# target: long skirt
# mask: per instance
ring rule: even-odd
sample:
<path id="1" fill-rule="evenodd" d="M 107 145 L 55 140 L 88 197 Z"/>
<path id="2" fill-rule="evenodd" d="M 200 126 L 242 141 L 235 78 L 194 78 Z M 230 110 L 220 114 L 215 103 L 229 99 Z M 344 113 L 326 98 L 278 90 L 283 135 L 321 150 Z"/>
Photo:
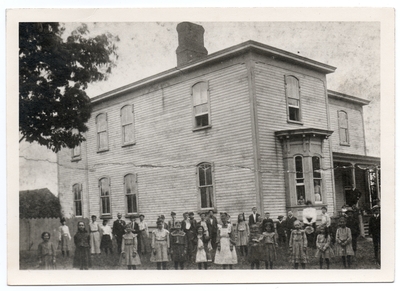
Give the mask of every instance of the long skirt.
<path id="1" fill-rule="evenodd" d="M 336 250 L 336 255 L 339 256 L 343 256 L 354 255 L 354 251 L 353 251 L 351 243 L 348 243 L 346 246 L 342 247 L 338 242 L 335 244 Z"/>
<path id="2" fill-rule="evenodd" d="M 261 260 L 262 260 L 263 254 L 263 246 L 261 243 L 257 243 L 251 242 L 248 246 L 248 254 L 247 259 L 250 263 L 257 262 Z"/>
<path id="3" fill-rule="evenodd" d="M 266 261 L 275 261 L 276 259 L 276 250 L 274 244 L 270 243 L 264 245 L 264 251 L 263 260 Z"/>
<path id="4" fill-rule="evenodd" d="M 139 232 L 138 237 L 138 249 L 139 253 L 144 254 L 148 253 L 150 250 L 149 244 L 148 237 L 145 230 L 143 230 Z"/>
<path id="5" fill-rule="evenodd" d="M 141 265 L 141 262 L 140 257 L 138 253 L 134 256 L 133 247 L 133 245 L 125 245 L 125 253 L 123 254 L 121 254 L 120 263 L 122 265 L 127 265 L 125 266 L 134 265 Z"/>
<path id="6" fill-rule="evenodd" d="M 44 255 L 46 256 L 42 256 L 41 259 L 42 262 L 39 268 L 45 270 L 54 270 L 55 268 L 55 264 L 53 262 L 53 256 L 49 255 Z"/>
<path id="7" fill-rule="evenodd" d="M 248 237 L 246 231 L 238 231 L 237 234 L 237 241 L 236 245 L 239 246 L 247 246 L 248 242 Z"/>
<path id="8" fill-rule="evenodd" d="M 112 249 L 112 240 L 110 236 L 111 235 L 103 235 L 101 240 L 100 249 Z"/>
<path id="9" fill-rule="evenodd" d="M 293 263 L 307 263 L 309 262 L 307 252 L 308 251 L 304 250 L 304 246 L 303 243 L 294 243 L 293 246 L 292 254 L 291 259 Z"/>
<path id="10" fill-rule="evenodd" d="M 186 247 L 184 244 L 172 244 L 171 247 L 171 260 L 175 262 L 185 262 L 187 259 L 187 257 L 185 253 L 184 254 Z"/>
<path id="11" fill-rule="evenodd" d="M 150 259 L 151 262 L 165 262 L 169 261 L 167 242 L 168 241 L 155 241 L 154 250 L 155 248 L 155 254 L 152 252 Z"/>
<path id="12" fill-rule="evenodd" d="M 317 258 L 328 259 L 332 259 L 330 258 L 334 257 L 334 253 L 332 248 L 330 247 L 329 247 L 324 251 L 323 251 L 319 249 L 318 248 L 315 254 L 315 257 Z"/>
<path id="13" fill-rule="evenodd" d="M 91 232 L 90 235 L 90 245 L 91 253 L 94 254 L 99 254 L 101 253 L 100 246 L 100 234 L 97 230 L 96 232 Z"/>
<path id="14" fill-rule="evenodd" d="M 63 235 L 61 238 L 61 250 L 64 251 L 69 251 L 69 242 L 70 238 L 69 240 L 68 236 Z"/>
<path id="15" fill-rule="evenodd" d="M 73 266 L 74 268 L 87 269 L 90 267 L 91 267 L 91 263 L 90 248 L 86 247 L 76 247 L 75 252 L 75 254 L 73 262 Z"/>
<path id="16" fill-rule="evenodd" d="M 237 256 L 235 246 L 234 246 L 232 252 L 230 249 L 230 238 L 228 237 L 221 237 L 220 240 L 221 248 L 219 252 L 217 249 L 215 256 L 214 263 L 217 264 L 237 264 Z"/>

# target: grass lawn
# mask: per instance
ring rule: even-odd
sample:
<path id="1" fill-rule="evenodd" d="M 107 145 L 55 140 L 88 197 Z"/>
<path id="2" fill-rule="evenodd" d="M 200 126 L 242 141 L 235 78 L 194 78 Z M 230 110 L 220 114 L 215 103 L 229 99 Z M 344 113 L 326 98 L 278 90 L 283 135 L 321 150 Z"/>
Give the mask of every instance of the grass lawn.
<path id="1" fill-rule="evenodd" d="M 356 256 L 353 260 L 352 269 L 380 269 L 379 265 L 375 264 L 373 246 L 371 238 L 365 238 L 359 237 L 358 242 L 358 250 Z M 121 266 L 119 262 L 119 256 L 115 253 L 112 255 L 106 255 L 104 254 L 92 256 L 92 269 L 102 270 L 106 269 L 117 270 L 121 269 L 122 270 L 126 269 L 126 266 Z M 32 270 L 37 268 L 37 252 L 32 250 L 30 251 L 20 251 L 20 270 Z M 278 259 L 274 264 L 274 269 L 293 269 L 293 265 L 289 262 L 287 250 L 286 248 L 278 248 L 277 253 Z M 60 251 L 57 251 L 56 264 L 56 269 L 72 269 L 73 257 L 73 253 L 68 257 L 63 258 Z M 305 267 L 308 269 L 319 269 L 319 263 L 318 259 L 314 257 L 315 250 L 309 249 L 309 255 L 310 263 Z M 142 265 L 137 269 L 156 270 L 156 264 L 149 261 L 149 254 L 145 257 L 141 257 Z M 235 269 L 250 269 L 250 264 L 238 251 L 238 264 L 233 267 Z M 332 269 L 343 269 L 341 257 L 335 257 L 331 259 L 330 268 Z M 192 264 L 185 263 L 185 269 L 197 269 L 197 264 L 192 263 Z M 209 262 L 209 269 L 222 269 L 222 267 Z M 169 262 L 167 265 L 167 269 L 173 269 L 173 262 Z M 259 268 L 264 268 L 264 264 L 262 261 Z"/>

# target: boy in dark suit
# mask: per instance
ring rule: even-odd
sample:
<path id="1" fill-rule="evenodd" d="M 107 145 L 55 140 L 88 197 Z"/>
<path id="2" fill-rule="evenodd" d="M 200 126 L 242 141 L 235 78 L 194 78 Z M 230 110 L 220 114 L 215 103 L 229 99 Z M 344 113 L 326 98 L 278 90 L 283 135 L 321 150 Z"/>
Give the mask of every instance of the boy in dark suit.
<path id="1" fill-rule="evenodd" d="M 292 211 L 288 211 L 288 214 L 286 219 L 284 223 L 284 226 L 286 234 L 287 237 L 290 238 L 291 233 L 294 228 L 294 223 L 297 219 L 297 218 L 293 216 L 293 212 Z"/>
<path id="2" fill-rule="evenodd" d="M 257 213 L 257 208 L 255 207 L 252 208 L 252 213 L 249 217 L 248 222 L 249 220 L 249 228 L 252 225 L 257 223 L 259 219 L 260 215 L 260 214 Z"/>
<path id="3" fill-rule="evenodd" d="M 279 215 L 278 217 L 278 221 L 276 224 L 276 228 L 278 236 L 278 243 L 281 247 L 286 245 L 286 238 L 285 227 L 285 223 L 283 220 L 283 215 Z"/>
<path id="4" fill-rule="evenodd" d="M 125 225 L 126 225 L 125 221 L 121 219 L 123 214 L 119 213 L 117 215 L 118 220 L 114 221 L 112 231 L 113 236 L 116 238 L 118 249 L 118 253 L 121 253 L 122 236 L 125 234 Z"/>

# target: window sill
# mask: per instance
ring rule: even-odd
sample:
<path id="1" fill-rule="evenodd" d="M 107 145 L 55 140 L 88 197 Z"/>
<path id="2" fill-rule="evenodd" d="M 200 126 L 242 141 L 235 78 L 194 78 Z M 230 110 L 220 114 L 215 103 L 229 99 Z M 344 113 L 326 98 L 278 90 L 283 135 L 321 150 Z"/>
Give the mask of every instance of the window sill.
<path id="1" fill-rule="evenodd" d="M 112 215 L 110 214 L 102 214 L 104 215 L 100 215 L 100 219 L 112 219 Z"/>
<path id="2" fill-rule="evenodd" d="M 350 147 L 350 144 L 348 143 L 340 143 L 340 146 L 343 146 Z"/>
<path id="3" fill-rule="evenodd" d="M 78 156 L 76 157 L 71 158 L 71 162 L 77 162 L 83 159 L 79 156 Z"/>
<path id="4" fill-rule="evenodd" d="M 121 147 L 127 147 L 132 146 L 136 144 L 136 142 L 130 142 L 132 143 L 127 143 L 122 145 Z"/>
<path id="5" fill-rule="evenodd" d="M 127 215 L 126 213 L 124 217 L 127 218 L 132 218 L 130 217 L 135 216 L 139 217 L 139 214 L 137 213 L 128 213 Z"/>
<path id="6" fill-rule="evenodd" d="M 194 127 L 192 131 L 194 131 L 192 132 L 208 129 L 213 127 L 210 125 L 201 127 L 195 128 Z"/>
<path id="7" fill-rule="evenodd" d="M 97 153 L 101 153 L 109 151 L 109 149 L 100 149 L 97 151 Z"/>
<path id="8" fill-rule="evenodd" d="M 314 207 L 321 207 L 325 206 L 325 207 L 329 206 L 327 204 L 322 202 L 323 203 L 315 203 L 311 206 Z M 307 208 L 307 205 L 294 205 L 292 206 L 287 207 L 290 208 L 297 208 L 295 209 Z"/>
<path id="9" fill-rule="evenodd" d="M 215 213 L 217 213 L 217 209 L 213 207 L 209 208 L 202 208 L 198 209 L 198 212 L 209 212 L 211 210 Z"/>
<path id="10" fill-rule="evenodd" d="M 303 122 L 299 121 L 289 120 L 287 120 L 287 123 L 298 124 L 299 125 L 303 125 Z"/>

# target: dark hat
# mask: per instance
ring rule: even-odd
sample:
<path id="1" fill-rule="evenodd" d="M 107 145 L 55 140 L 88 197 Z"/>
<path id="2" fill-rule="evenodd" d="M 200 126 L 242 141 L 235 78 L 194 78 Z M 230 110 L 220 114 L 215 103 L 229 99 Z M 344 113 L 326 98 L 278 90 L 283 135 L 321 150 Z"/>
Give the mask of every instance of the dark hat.
<path id="1" fill-rule="evenodd" d="M 323 209 L 327 210 L 327 207 L 326 206 L 322 206 L 321 209 Z"/>
<path id="2" fill-rule="evenodd" d="M 283 215 L 279 215 L 278 218 L 279 219 L 285 217 Z"/>
<path id="3" fill-rule="evenodd" d="M 139 217 L 141 217 L 145 218 L 145 215 L 144 214 L 140 214 Z"/>
<path id="4" fill-rule="evenodd" d="M 165 219 L 165 216 L 164 215 L 160 215 L 160 216 L 161 219 Z"/>
<path id="5" fill-rule="evenodd" d="M 183 215 L 189 215 L 189 213 L 188 212 L 184 212 Z"/>
<path id="6" fill-rule="evenodd" d="M 176 213 L 172 211 L 170 215 L 172 216 L 177 214 Z"/>
<path id="7" fill-rule="evenodd" d="M 194 212 L 189 212 L 189 215 L 194 215 Z"/>
<path id="8" fill-rule="evenodd" d="M 97 216 L 96 215 L 92 215 L 91 218 L 97 218 Z"/>
<path id="9" fill-rule="evenodd" d="M 381 208 L 377 205 L 374 205 L 372 208 L 373 212 L 375 210 L 377 210 Z"/>

